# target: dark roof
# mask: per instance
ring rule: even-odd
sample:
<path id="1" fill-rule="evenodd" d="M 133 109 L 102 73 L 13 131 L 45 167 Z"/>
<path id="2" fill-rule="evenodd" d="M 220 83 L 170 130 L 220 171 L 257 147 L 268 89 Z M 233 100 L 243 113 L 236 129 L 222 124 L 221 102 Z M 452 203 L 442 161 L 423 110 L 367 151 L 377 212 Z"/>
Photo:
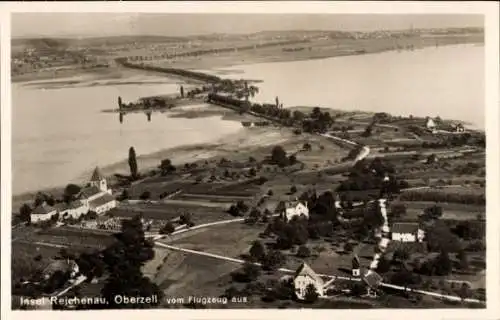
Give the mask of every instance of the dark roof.
<path id="1" fill-rule="evenodd" d="M 305 275 L 309 276 L 315 280 L 318 284 L 323 284 L 323 280 L 322 279 L 318 274 L 313 271 L 309 265 L 304 262 L 303 262 L 296 271 L 294 278 L 295 278 L 301 275 Z"/>
<path id="2" fill-rule="evenodd" d="M 104 194 L 104 195 L 93 200 L 89 202 L 89 206 L 92 208 L 94 208 L 110 202 L 116 199 L 112 196 L 108 194 Z"/>
<path id="3" fill-rule="evenodd" d="M 67 260 L 60 259 L 55 261 L 48 266 L 47 266 L 43 272 L 43 274 L 47 275 L 51 275 L 57 271 L 68 272 L 70 272 L 74 267 L 76 263 L 75 262 L 71 260 L 67 261 Z"/>
<path id="4" fill-rule="evenodd" d="M 104 179 L 104 177 L 101 172 L 99 168 L 97 167 L 96 167 L 91 177 L 90 181 L 99 181 L 103 179 Z"/>
<path id="5" fill-rule="evenodd" d="M 355 255 L 352 260 L 352 265 L 353 269 L 359 269 L 360 267 L 360 261 L 358 256 L 356 255 Z"/>
<path id="6" fill-rule="evenodd" d="M 393 233 L 415 233 L 417 232 L 419 228 L 419 224 L 417 223 L 401 222 L 399 223 L 394 223 L 391 229 Z"/>
<path id="7" fill-rule="evenodd" d="M 101 192 L 101 191 L 98 187 L 94 186 L 84 188 L 81 192 L 80 195 L 85 198 L 88 198 Z"/>
<path id="8" fill-rule="evenodd" d="M 45 203 L 41 205 L 36 207 L 32 212 L 34 214 L 48 214 L 56 210 L 57 209 Z"/>
<path id="9" fill-rule="evenodd" d="M 77 200 L 73 201 L 68 204 L 64 202 L 56 204 L 55 207 L 60 211 L 64 211 L 70 209 L 75 209 L 80 207 L 84 205 L 83 204 L 80 200 Z"/>
<path id="10" fill-rule="evenodd" d="M 372 271 L 370 270 L 363 278 L 363 280 L 368 286 L 372 288 L 378 286 L 383 279 L 382 278 L 379 274 L 374 271 Z"/>

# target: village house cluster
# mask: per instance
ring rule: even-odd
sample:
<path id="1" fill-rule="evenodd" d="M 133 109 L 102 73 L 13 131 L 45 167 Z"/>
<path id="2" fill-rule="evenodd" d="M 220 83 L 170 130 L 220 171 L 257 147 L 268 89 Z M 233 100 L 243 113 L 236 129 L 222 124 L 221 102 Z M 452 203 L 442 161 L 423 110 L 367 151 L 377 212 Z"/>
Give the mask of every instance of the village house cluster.
<path id="1" fill-rule="evenodd" d="M 377 202 L 382 215 L 384 219 L 383 225 L 375 231 L 375 237 L 380 239 L 378 244 L 378 248 L 381 252 L 385 251 L 390 241 L 394 241 L 406 243 L 415 243 L 422 242 L 425 237 L 425 233 L 420 227 L 419 223 L 413 222 L 398 222 L 394 223 L 389 227 L 386 208 L 386 199 L 379 199 Z M 336 278 L 334 278 L 326 282 L 309 266 L 303 262 L 294 275 L 293 280 L 296 295 L 299 300 L 305 300 L 307 289 L 312 285 L 315 289 L 319 297 L 324 297 Z M 380 257 L 380 253 L 376 253 L 372 262 L 366 272 L 362 272 L 359 259 L 356 254 L 353 259 L 351 272 L 353 277 L 360 277 L 366 287 L 366 297 L 376 297 L 377 288 L 382 281 L 382 278 L 376 271 Z M 285 203 L 280 203 L 277 208 L 280 216 L 286 223 L 295 217 L 309 218 L 309 210 L 306 202 L 296 200 Z M 335 206 L 341 209 L 338 199 Z M 288 280 L 290 277 L 283 277 L 282 281 Z"/>
<path id="2" fill-rule="evenodd" d="M 427 130 L 434 134 L 439 132 L 437 123 L 436 119 L 434 119 L 430 117 L 426 117 L 426 121 L 425 126 Z M 465 128 L 462 123 L 456 123 L 451 125 L 451 128 L 447 128 L 450 129 L 445 131 L 449 132 L 461 133 L 465 132 Z"/>
<path id="3" fill-rule="evenodd" d="M 81 190 L 77 200 L 67 203 L 59 203 L 53 206 L 49 205 L 45 202 L 35 208 L 31 214 L 31 222 L 35 223 L 37 222 L 50 220 L 54 215 L 59 214 L 59 219 L 65 219 L 70 218 L 78 219 L 81 215 L 86 214 L 90 211 L 95 212 L 100 215 L 116 207 L 118 203 L 112 195 L 112 190 L 108 187 L 106 178 L 101 173 L 98 167 L 96 167 L 91 177 L 89 185 Z"/>

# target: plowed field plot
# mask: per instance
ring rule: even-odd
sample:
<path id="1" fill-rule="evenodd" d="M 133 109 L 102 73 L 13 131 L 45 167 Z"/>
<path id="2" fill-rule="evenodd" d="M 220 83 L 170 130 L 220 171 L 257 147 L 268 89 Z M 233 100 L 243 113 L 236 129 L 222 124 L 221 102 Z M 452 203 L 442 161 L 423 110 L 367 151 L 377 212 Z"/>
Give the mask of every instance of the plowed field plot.
<path id="1" fill-rule="evenodd" d="M 37 242 L 45 243 L 60 246 L 66 246 L 76 250 L 79 249 L 103 249 L 108 246 L 116 240 L 111 234 L 107 234 L 100 232 L 95 232 L 88 230 L 73 229 L 60 227 L 62 228 L 52 228 L 39 231 L 30 235 L 29 241 L 36 243 Z"/>
<path id="2" fill-rule="evenodd" d="M 195 223 L 207 222 L 214 221 L 230 217 L 225 208 L 226 207 L 218 206 L 198 205 L 194 203 L 161 203 L 157 204 L 153 203 L 145 203 L 143 204 L 124 205 L 109 212 L 114 216 L 128 218 L 141 214 L 145 219 L 162 220 L 168 220 L 175 219 L 185 213 L 190 213 Z"/>
<path id="3" fill-rule="evenodd" d="M 479 216 L 484 217 L 486 210 L 485 206 L 473 205 L 458 204 L 450 203 L 437 203 L 443 210 L 443 216 L 439 219 L 462 220 L 475 220 Z M 407 208 L 406 211 L 408 212 L 402 218 L 418 219 L 418 216 L 422 214 L 425 209 L 434 205 L 434 202 L 414 201 L 409 202 L 405 201 L 404 203 Z"/>

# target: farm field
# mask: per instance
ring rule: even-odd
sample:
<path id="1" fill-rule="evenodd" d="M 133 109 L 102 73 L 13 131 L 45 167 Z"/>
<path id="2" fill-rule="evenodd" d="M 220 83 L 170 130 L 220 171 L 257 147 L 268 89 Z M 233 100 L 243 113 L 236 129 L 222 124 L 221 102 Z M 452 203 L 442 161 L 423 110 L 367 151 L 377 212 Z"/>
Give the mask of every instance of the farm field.
<path id="1" fill-rule="evenodd" d="M 452 203 L 441 203 L 437 204 L 443 209 L 443 216 L 439 219 L 450 220 L 476 220 L 478 216 L 486 217 L 485 216 L 486 209 L 485 206 L 473 205 L 458 204 Z M 407 208 L 407 213 L 402 217 L 405 218 L 414 219 L 418 219 L 418 216 L 422 214 L 425 209 L 434 205 L 434 202 L 417 201 L 401 201 L 400 203 L 404 204 Z"/>
<path id="2" fill-rule="evenodd" d="M 253 241 L 258 240 L 258 234 L 264 230 L 264 225 L 259 225 L 259 224 L 252 226 L 241 223 L 233 223 L 231 224 L 218 226 L 214 226 L 208 229 L 177 241 L 168 242 L 169 245 L 177 246 L 188 249 L 212 253 L 230 257 L 238 257 L 240 254 L 247 253 Z"/>
<path id="3" fill-rule="evenodd" d="M 220 285 L 228 283 L 229 273 L 241 267 L 239 264 L 219 260 L 213 258 L 167 250 L 157 258 L 163 260 L 163 264 L 156 270 L 155 281 L 163 289 L 166 296 L 186 297 L 191 295 L 200 296 L 219 296 L 225 291 Z M 238 258 L 240 254 L 247 253 L 252 243 L 262 231 L 262 226 L 250 226 L 238 223 L 224 226 L 216 226 L 209 229 L 196 231 L 189 236 L 168 243 L 168 244 L 184 248 Z"/>
<path id="4" fill-rule="evenodd" d="M 176 203 L 151 203 L 123 205 L 110 211 L 109 214 L 115 217 L 119 217 L 130 218 L 140 214 L 146 219 L 161 220 L 173 220 L 185 213 L 191 213 L 194 223 L 200 223 L 203 221 L 214 221 L 229 217 L 224 206 L 220 205 L 215 206 L 201 205 L 196 205 L 192 202 L 190 203 L 178 202 Z"/>
<path id="5" fill-rule="evenodd" d="M 29 238 L 19 238 L 13 242 L 13 246 L 18 241 L 25 243 L 33 242 L 34 243 L 38 242 L 50 244 L 56 246 L 65 246 L 69 247 L 73 250 L 98 249 L 103 249 L 115 241 L 111 234 L 107 234 L 99 231 L 85 230 L 74 228 L 68 228 L 60 227 L 58 228 L 51 228 L 38 231 L 29 235 Z"/>

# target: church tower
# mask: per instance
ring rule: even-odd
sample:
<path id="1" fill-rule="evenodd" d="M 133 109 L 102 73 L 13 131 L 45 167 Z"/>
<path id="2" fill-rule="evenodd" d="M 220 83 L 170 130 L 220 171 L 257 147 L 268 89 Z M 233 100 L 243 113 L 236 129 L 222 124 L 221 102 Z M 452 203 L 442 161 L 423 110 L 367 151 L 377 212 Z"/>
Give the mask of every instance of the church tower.
<path id="1" fill-rule="evenodd" d="M 104 192 L 108 192 L 107 182 L 105 178 L 100 171 L 98 167 L 96 167 L 94 171 L 90 180 L 90 182 L 91 186 L 95 186 L 95 187 L 99 188 L 100 191 Z"/>

